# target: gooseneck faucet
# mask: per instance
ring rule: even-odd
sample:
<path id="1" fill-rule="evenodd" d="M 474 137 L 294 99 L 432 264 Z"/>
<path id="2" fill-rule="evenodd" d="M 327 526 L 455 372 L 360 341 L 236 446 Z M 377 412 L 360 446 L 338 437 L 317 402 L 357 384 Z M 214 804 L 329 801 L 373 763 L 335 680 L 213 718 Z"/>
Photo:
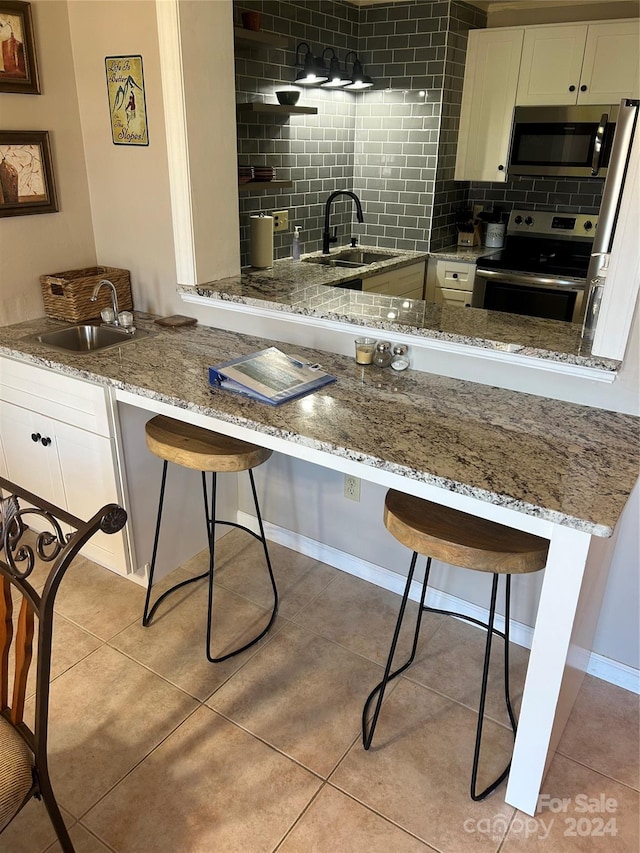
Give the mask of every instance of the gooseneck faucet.
<path id="1" fill-rule="evenodd" d="M 323 254 L 329 254 L 329 248 L 331 243 L 337 242 L 337 228 L 334 229 L 334 235 L 330 234 L 330 220 L 331 206 L 334 200 L 337 196 L 344 195 L 351 197 L 354 201 L 356 208 L 357 220 L 360 224 L 364 222 L 363 212 L 360 200 L 354 192 L 347 190 L 338 190 L 330 194 L 326 202 L 325 209 L 324 227 L 323 236 L 323 246 L 322 250 Z"/>
<path id="2" fill-rule="evenodd" d="M 119 313 L 117 293 L 115 286 L 109 279 L 102 279 L 96 285 L 90 298 L 90 301 L 94 302 L 96 301 L 100 290 L 103 285 L 107 285 L 110 289 L 114 314 L 114 319 L 112 322 L 113 325 L 119 325 Z"/>

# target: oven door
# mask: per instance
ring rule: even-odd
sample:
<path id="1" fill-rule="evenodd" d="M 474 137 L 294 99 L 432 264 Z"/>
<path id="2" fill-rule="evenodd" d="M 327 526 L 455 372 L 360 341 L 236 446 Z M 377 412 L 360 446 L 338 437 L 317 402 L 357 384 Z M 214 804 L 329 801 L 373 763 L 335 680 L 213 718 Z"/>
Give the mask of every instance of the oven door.
<path id="1" fill-rule="evenodd" d="M 564 279 L 510 271 L 501 271 L 476 269 L 472 306 L 486 309 L 542 318 L 578 323 L 583 321 L 586 280 Z"/>

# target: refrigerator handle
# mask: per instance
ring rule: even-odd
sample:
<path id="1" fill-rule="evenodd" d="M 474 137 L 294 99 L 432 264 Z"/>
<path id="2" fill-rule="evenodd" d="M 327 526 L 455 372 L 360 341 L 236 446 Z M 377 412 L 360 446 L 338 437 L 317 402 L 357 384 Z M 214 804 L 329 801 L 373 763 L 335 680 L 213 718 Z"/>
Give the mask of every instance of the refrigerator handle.
<path id="1" fill-rule="evenodd" d="M 609 117 L 607 113 L 603 113 L 601 117 L 595 136 L 591 172 L 593 176 L 597 176 L 601 165 L 602 151 L 604 136 Z"/>

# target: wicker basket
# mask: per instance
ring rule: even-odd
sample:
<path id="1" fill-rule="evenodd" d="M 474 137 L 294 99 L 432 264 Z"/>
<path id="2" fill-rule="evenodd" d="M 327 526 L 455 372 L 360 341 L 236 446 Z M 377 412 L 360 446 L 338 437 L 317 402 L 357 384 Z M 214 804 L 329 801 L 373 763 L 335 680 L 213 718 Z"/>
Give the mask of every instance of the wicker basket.
<path id="1" fill-rule="evenodd" d="M 45 312 L 48 317 L 74 322 L 79 322 L 99 317 L 102 309 L 112 305 L 111 290 L 105 286 L 101 289 L 96 301 L 92 302 L 90 298 L 96 285 L 103 279 L 107 279 L 113 283 L 117 293 L 119 310 L 131 310 L 133 306 L 129 270 L 100 266 L 57 273 L 40 277 Z"/>

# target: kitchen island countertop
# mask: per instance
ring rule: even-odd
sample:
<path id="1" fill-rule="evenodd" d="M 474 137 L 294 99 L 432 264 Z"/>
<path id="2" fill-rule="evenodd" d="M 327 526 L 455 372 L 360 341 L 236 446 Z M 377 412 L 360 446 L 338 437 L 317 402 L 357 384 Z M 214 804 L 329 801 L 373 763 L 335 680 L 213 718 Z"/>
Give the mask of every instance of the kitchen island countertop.
<path id="1" fill-rule="evenodd" d="M 298 445 L 395 474 L 599 536 L 610 536 L 638 476 L 638 419 L 631 416 L 411 370 L 399 375 L 388 369 L 357 366 L 352 358 L 285 344 L 283 349 L 338 375 L 338 382 L 312 395 L 275 408 L 226 392 L 208 390 L 208 366 L 269 346 L 270 341 L 205 327 L 161 330 L 149 317 L 137 314 L 136 323 L 155 332 L 153 336 L 99 353 L 79 355 L 51 349 L 28 341 L 24 337 L 69 324 L 43 318 L 0 329 L 0 355 L 14 357 L 172 405 L 184 411 L 202 414 Z"/>

